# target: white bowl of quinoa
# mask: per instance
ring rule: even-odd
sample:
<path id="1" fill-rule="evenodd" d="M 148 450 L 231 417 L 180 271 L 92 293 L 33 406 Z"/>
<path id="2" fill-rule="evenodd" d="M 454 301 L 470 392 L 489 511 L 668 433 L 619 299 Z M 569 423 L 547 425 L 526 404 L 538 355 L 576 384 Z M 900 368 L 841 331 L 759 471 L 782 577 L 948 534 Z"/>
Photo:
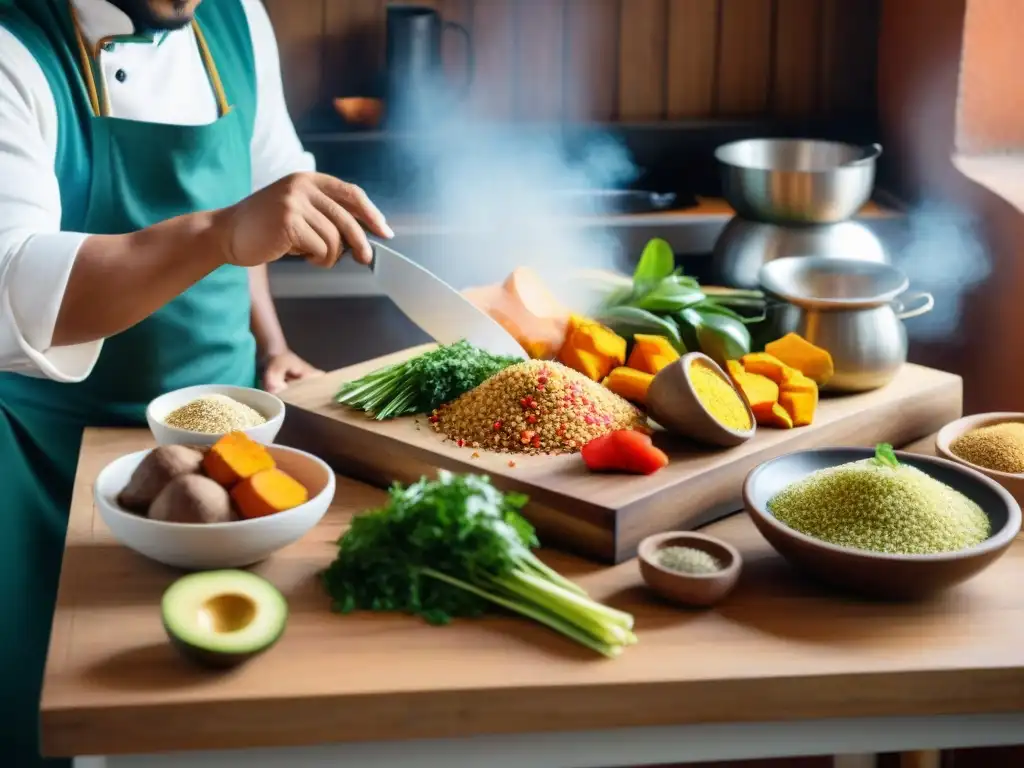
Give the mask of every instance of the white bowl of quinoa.
<path id="1" fill-rule="evenodd" d="M 202 446 L 212 445 L 225 434 L 235 431 L 241 431 L 254 441 L 264 444 L 272 444 L 283 424 L 286 406 L 281 399 L 267 392 L 254 388 L 226 385 L 212 384 L 187 387 L 169 392 L 154 399 L 147 407 L 147 423 L 158 445 L 180 444 Z"/>

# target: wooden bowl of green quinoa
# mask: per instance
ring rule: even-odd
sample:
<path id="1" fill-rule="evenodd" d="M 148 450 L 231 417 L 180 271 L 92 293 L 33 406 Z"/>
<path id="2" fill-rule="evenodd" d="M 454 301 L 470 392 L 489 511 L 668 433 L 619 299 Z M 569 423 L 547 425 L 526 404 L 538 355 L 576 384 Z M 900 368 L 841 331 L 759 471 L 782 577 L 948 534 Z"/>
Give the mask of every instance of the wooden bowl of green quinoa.
<path id="1" fill-rule="evenodd" d="M 743 486 L 744 505 L 753 522 L 770 544 L 797 569 L 826 584 L 867 597 L 901 600 L 925 598 L 973 577 L 1004 554 L 1021 528 L 1021 509 L 1013 497 L 1002 486 L 973 469 L 944 459 L 892 451 L 887 445 L 878 449 L 854 448 L 813 449 L 786 454 L 761 464 L 749 473 Z"/>

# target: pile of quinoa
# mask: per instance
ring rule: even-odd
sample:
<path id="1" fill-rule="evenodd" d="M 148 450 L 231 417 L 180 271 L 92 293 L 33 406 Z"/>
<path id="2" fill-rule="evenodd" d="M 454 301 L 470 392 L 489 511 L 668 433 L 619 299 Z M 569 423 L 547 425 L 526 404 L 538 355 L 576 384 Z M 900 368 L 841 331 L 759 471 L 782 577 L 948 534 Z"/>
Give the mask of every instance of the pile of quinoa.
<path id="1" fill-rule="evenodd" d="M 953 454 L 973 464 L 987 469 L 1014 474 L 1024 473 L 1024 423 L 1016 422 L 1006 422 L 971 430 L 953 440 L 949 448 Z"/>
<path id="2" fill-rule="evenodd" d="M 977 504 L 953 489 L 911 466 L 887 467 L 868 459 L 821 470 L 787 487 L 769 501 L 768 510 L 782 523 L 806 535 L 835 545 L 891 554 L 926 554 L 955 551 L 976 545 L 990 536 L 989 519 Z"/>
<path id="3" fill-rule="evenodd" d="M 195 399 L 172 411 L 164 420 L 168 426 L 206 434 L 220 434 L 254 427 L 266 423 L 266 418 L 256 410 L 229 397 L 219 394 L 212 394 Z"/>
<path id="4" fill-rule="evenodd" d="M 553 361 L 529 360 L 506 368 L 485 381 L 479 386 L 433 412 L 430 421 L 435 430 L 444 434 L 459 445 L 505 453 L 554 454 L 577 452 L 591 439 L 616 430 L 633 428 L 646 429 L 646 420 L 635 406 L 606 388 L 564 365 Z"/>

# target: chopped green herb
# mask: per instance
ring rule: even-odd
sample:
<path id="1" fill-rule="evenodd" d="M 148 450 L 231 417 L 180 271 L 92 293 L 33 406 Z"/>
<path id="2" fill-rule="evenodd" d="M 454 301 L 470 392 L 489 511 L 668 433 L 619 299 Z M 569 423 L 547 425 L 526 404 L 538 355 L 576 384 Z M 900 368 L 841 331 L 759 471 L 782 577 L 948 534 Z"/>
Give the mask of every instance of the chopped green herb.
<path id="1" fill-rule="evenodd" d="M 463 340 L 449 345 L 444 345 L 411 359 L 372 372 L 358 379 L 344 383 L 335 398 L 338 403 L 370 413 L 380 420 L 406 415 L 425 414 L 473 389 L 498 372 L 515 363 L 522 362 L 521 358 L 495 355 L 478 348 Z"/>
<path id="2" fill-rule="evenodd" d="M 334 610 L 345 614 L 356 610 L 399 611 L 417 615 L 434 624 L 446 624 L 456 617 L 473 617 L 497 606 L 535 620 L 606 656 L 617 656 L 624 646 L 636 642 L 632 616 L 591 600 L 582 589 L 541 562 L 531 550 L 538 545 L 533 527 L 519 514 L 527 500 L 523 495 L 500 492 L 483 475 L 456 475 L 440 469 L 436 482 L 423 478 L 410 486 L 393 485 L 386 506 L 357 516 L 339 542 L 338 556 L 321 576 Z"/>
<path id="3" fill-rule="evenodd" d="M 893 468 L 898 468 L 900 464 L 896 456 L 892 445 L 887 443 L 881 443 L 876 445 L 876 450 L 874 460 L 876 464 Z"/>

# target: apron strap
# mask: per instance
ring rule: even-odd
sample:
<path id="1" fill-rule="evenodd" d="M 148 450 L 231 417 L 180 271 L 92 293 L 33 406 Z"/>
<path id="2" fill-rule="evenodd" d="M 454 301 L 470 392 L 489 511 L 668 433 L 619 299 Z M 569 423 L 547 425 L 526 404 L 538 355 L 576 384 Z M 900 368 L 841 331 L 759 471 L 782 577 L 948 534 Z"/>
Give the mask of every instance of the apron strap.
<path id="1" fill-rule="evenodd" d="M 99 82 L 103 85 L 103 97 L 101 103 L 96 72 L 96 56 L 90 53 L 82 33 L 77 13 L 71 0 L 68 3 L 76 35 L 83 76 L 94 116 L 109 117 L 111 109 L 108 92 L 100 72 Z M 220 117 L 227 115 L 231 110 L 218 70 L 203 33 L 197 21 L 193 19 L 191 24 L 197 44 L 209 81 L 214 92 Z M 97 47 L 102 46 L 106 39 L 99 40 Z"/>

